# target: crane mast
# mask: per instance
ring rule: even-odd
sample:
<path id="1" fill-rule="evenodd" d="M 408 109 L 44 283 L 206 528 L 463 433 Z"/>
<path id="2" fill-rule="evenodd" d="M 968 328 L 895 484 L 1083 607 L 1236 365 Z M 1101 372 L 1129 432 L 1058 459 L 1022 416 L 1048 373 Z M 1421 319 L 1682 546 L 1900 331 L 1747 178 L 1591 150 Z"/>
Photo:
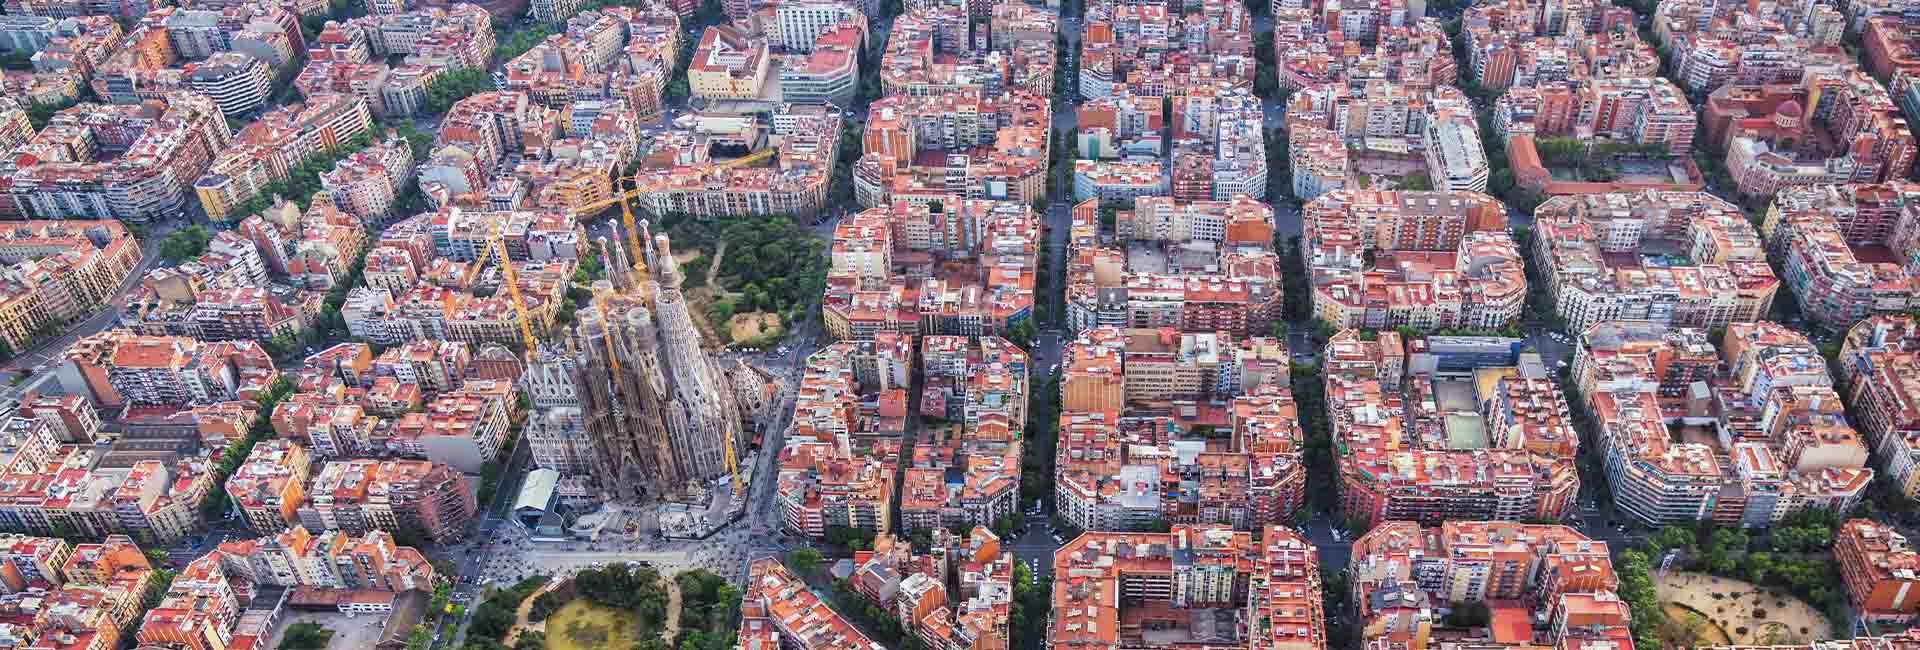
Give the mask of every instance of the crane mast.
<path id="1" fill-rule="evenodd" d="M 501 236 L 496 234 L 490 243 L 490 248 L 499 258 L 505 283 L 509 290 L 512 304 L 515 309 L 524 348 L 524 356 L 531 360 L 537 343 L 531 329 L 529 314 L 525 306 L 517 280 L 517 275 L 508 256 Z"/>

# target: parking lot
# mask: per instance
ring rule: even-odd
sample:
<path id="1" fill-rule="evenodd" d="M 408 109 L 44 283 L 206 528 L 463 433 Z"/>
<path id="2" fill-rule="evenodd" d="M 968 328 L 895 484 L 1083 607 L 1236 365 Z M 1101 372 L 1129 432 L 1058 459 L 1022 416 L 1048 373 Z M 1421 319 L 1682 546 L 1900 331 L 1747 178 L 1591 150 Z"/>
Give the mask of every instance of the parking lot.
<path id="1" fill-rule="evenodd" d="M 288 611 L 281 617 L 274 630 L 270 642 L 264 648 L 278 648 L 287 629 L 297 623 L 308 622 L 315 623 L 334 632 L 326 650 L 355 650 L 373 648 L 381 639 L 386 619 L 384 615 L 359 614 L 353 617 L 337 612 Z"/>

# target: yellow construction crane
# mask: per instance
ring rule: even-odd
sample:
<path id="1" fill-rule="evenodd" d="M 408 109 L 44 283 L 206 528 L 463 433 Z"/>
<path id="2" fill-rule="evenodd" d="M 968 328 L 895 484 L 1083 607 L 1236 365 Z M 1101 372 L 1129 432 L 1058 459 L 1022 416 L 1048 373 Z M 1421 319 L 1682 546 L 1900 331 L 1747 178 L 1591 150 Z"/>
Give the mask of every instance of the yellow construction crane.
<path id="1" fill-rule="evenodd" d="M 734 440 L 735 436 L 731 435 L 724 435 L 723 458 L 724 465 L 729 473 L 735 488 L 736 494 L 745 499 L 746 487 L 739 472 Z"/>
<path id="2" fill-rule="evenodd" d="M 632 185 L 632 187 L 618 191 L 615 195 L 609 198 L 573 208 L 572 212 L 576 218 L 588 216 L 616 204 L 621 208 L 623 222 L 626 229 L 628 252 L 632 259 L 633 265 L 632 271 L 636 282 L 643 286 L 648 282 L 644 258 L 645 252 L 638 238 L 638 229 L 633 213 L 630 200 L 644 193 L 639 189 L 637 179 L 633 177 L 616 179 L 616 186 Z M 643 300 L 646 294 L 642 291 Z"/>
<path id="3" fill-rule="evenodd" d="M 774 148 L 764 148 L 754 151 L 742 157 L 711 165 L 709 171 L 729 169 L 762 161 L 777 154 L 778 150 Z"/>
<path id="4" fill-rule="evenodd" d="M 512 304 L 515 309 L 524 347 L 524 355 L 531 361 L 537 344 L 531 329 L 529 315 L 524 303 L 517 281 L 517 274 L 514 270 L 501 237 L 497 233 L 490 242 L 490 250 L 498 255 L 503 274 L 504 282 L 509 290 Z"/>

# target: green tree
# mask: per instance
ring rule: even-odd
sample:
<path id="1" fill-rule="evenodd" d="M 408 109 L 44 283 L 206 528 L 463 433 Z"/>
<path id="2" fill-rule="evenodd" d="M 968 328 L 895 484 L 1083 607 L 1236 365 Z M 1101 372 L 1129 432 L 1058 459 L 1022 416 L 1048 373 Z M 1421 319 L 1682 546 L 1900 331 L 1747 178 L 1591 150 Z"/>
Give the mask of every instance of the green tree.
<path id="1" fill-rule="evenodd" d="M 24 50 L 16 50 L 0 55 L 0 68 L 11 70 L 32 71 L 32 60 L 33 52 Z"/>
<path id="2" fill-rule="evenodd" d="M 43 103 L 35 102 L 28 105 L 27 109 L 30 125 L 36 131 L 44 128 L 50 121 L 53 115 L 73 107 L 78 104 L 78 100 L 68 100 L 63 102 L 53 103 Z"/>
<path id="3" fill-rule="evenodd" d="M 174 232 L 162 241 L 160 253 L 165 260 L 176 264 L 197 257 L 206 251 L 212 237 L 204 227 L 196 225 Z"/>
<path id="4" fill-rule="evenodd" d="M 415 624 L 410 630 L 405 641 L 405 650 L 428 650 L 433 641 L 432 631 L 424 624 Z"/>
<path id="5" fill-rule="evenodd" d="M 279 645 L 279 650 L 321 650 L 327 647 L 328 643 L 334 634 L 331 630 L 324 628 L 317 624 L 308 622 L 292 624 L 285 632 Z"/>
<path id="6" fill-rule="evenodd" d="M 1036 329 L 1032 318 L 1027 318 L 1016 323 L 1007 330 L 1007 340 L 1022 348 L 1031 352 Z"/>
<path id="7" fill-rule="evenodd" d="M 787 553 L 787 564 L 793 568 L 799 575 L 808 576 L 814 574 L 819 568 L 823 558 L 818 551 L 810 548 L 801 548 Z"/>
<path id="8" fill-rule="evenodd" d="M 444 73 L 427 85 L 427 96 L 422 105 L 422 110 L 430 114 L 441 114 L 447 112 L 458 101 L 479 93 L 494 89 L 489 73 L 484 70 L 473 68 L 468 68 Z"/>

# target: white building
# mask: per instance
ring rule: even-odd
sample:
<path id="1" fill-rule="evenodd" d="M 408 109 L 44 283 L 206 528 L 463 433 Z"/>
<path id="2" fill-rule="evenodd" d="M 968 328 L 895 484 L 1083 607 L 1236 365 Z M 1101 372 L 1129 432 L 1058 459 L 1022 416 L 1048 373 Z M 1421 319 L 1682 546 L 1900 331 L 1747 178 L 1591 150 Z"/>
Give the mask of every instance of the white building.
<path id="1" fill-rule="evenodd" d="M 1434 190 L 1486 192 L 1490 170 L 1475 125 L 1468 119 L 1441 119 L 1429 123 L 1423 134 L 1429 176 Z"/>
<path id="2" fill-rule="evenodd" d="M 859 27 L 863 35 L 863 44 L 867 30 L 866 17 L 852 5 L 834 0 L 801 0 L 779 3 L 775 11 L 779 43 L 788 52 L 803 53 L 812 51 L 814 43 L 820 35 L 844 23 L 850 23 Z"/>

